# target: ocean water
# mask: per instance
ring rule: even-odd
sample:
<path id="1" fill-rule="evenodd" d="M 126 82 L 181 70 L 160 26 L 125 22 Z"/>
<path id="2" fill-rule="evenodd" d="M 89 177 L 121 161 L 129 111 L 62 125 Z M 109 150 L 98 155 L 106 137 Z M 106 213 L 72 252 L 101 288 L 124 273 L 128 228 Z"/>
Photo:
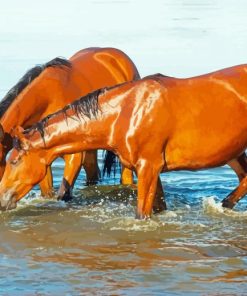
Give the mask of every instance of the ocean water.
<path id="1" fill-rule="evenodd" d="M 109 179 L 104 178 L 97 186 L 86 188 L 84 170 L 79 176 L 75 185 L 73 202 L 68 203 L 42 199 L 37 187 L 19 203 L 17 209 L 0 214 L 0 295 L 247 295 L 247 198 L 243 199 L 234 210 L 222 209 L 220 201 L 238 185 L 237 176 L 227 167 L 197 172 L 172 172 L 161 176 L 169 211 L 154 216 L 148 221 L 135 220 L 136 188 L 119 186 L 119 174 Z M 0 97 L 16 82 L 28 68 L 57 56 L 69 57 L 79 49 L 92 46 L 112 46 L 124 50 L 135 62 L 142 76 L 159 72 L 172 76 L 184 77 L 205 73 L 216 69 L 247 62 L 247 30 L 247 1 L 217 0 L 171 0 L 141 1 L 119 0 L 71 1 L 45 0 L 41 2 L 9 0 L 1 3 L 0 18 Z M 58 188 L 63 172 L 63 161 L 58 159 L 53 166 L 55 187 Z M 99 162 L 102 167 L 102 155 L 100 151 Z"/>

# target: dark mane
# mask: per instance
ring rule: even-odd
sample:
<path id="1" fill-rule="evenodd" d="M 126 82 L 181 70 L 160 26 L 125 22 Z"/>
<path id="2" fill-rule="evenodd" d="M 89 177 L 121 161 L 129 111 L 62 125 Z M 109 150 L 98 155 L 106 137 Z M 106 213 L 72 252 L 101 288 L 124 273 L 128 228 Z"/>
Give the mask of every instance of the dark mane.
<path id="1" fill-rule="evenodd" d="M 11 104 L 15 99 L 24 89 L 25 88 L 47 68 L 52 67 L 71 67 L 71 63 L 68 60 L 61 58 L 58 57 L 42 65 L 38 65 L 29 70 L 19 81 L 16 85 L 11 88 L 5 96 L 0 103 L 0 118 L 2 117 Z"/>
<path id="2" fill-rule="evenodd" d="M 102 88 L 90 93 L 87 95 L 75 101 L 71 104 L 66 106 L 66 107 L 61 111 L 66 113 L 66 109 L 67 110 L 70 108 L 72 108 L 75 112 L 79 119 L 80 116 L 84 117 L 85 116 L 91 119 L 92 117 L 97 118 L 97 115 L 99 110 L 98 103 L 98 99 L 99 95 L 105 92 L 106 88 Z"/>
<path id="3" fill-rule="evenodd" d="M 130 82 L 124 82 L 114 86 L 102 88 L 94 91 L 76 100 L 72 103 L 67 105 L 62 109 L 54 113 L 49 115 L 29 128 L 25 129 L 23 133 L 26 135 L 32 136 L 37 130 L 39 132 L 43 140 L 45 146 L 45 137 L 44 139 L 45 132 L 45 128 L 47 127 L 49 119 L 50 119 L 60 114 L 64 115 L 66 121 L 70 116 L 67 111 L 72 110 L 74 111 L 79 121 L 81 118 L 86 117 L 90 119 L 97 118 L 98 112 L 99 111 L 98 98 L 101 94 L 117 88 Z M 74 116 L 71 117 L 74 118 Z"/>
<path id="4" fill-rule="evenodd" d="M 103 93 L 108 89 L 106 88 L 102 88 L 90 93 L 87 95 L 77 100 L 70 104 L 65 106 L 64 108 L 52 114 L 51 114 L 44 118 L 40 121 L 24 131 L 24 134 L 32 134 L 36 131 L 38 131 L 43 139 L 44 143 L 45 143 L 44 139 L 45 129 L 48 123 L 49 119 L 50 119 L 57 115 L 62 114 L 64 115 L 65 119 L 69 118 L 68 112 L 66 112 L 70 109 L 71 109 L 75 112 L 76 116 L 80 121 L 81 117 L 86 117 L 90 119 L 95 118 L 97 118 L 98 112 L 99 111 L 98 100 L 99 95 Z"/>

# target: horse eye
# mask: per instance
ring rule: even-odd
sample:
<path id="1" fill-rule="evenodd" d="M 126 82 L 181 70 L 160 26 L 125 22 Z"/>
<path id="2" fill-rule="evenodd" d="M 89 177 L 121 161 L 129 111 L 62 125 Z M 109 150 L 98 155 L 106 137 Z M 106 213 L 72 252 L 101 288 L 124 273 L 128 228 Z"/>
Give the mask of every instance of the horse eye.
<path id="1" fill-rule="evenodd" d="M 14 159 L 9 162 L 13 165 L 18 164 L 16 163 L 20 160 L 18 159 Z"/>

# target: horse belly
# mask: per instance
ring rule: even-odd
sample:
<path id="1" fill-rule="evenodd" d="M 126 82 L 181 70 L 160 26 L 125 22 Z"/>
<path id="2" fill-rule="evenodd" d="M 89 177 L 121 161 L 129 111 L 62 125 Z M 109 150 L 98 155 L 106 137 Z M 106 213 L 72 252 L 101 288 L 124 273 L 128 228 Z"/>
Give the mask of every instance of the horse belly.
<path id="1" fill-rule="evenodd" d="M 243 153 L 247 146 L 247 126 L 246 124 L 239 127 L 237 123 L 236 129 L 228 131 L 226 126 L 224 130 L 216 131 L 215 134 L 208 137 L 204 134 L 197 131 L 197 129 L 190 131 L 178 133 L 175 137 L 170 138 L 165 149 L 165 161 L 167 170 L 173 170 L 184 169 L 193 170 L 214 167 L 226 164 L 228 162 Z"/>

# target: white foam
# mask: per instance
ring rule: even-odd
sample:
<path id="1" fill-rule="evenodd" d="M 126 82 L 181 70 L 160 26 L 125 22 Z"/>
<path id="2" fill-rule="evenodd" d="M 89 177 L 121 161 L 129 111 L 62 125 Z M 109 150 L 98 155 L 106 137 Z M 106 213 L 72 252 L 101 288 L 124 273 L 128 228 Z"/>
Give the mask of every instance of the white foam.
<path id="1" fill-rule="evenodd" d="M 164 211 L 164 213 L 162 213 L 165 218 L 176 218 L 178 216 L 176 212 L 175 211 L 171 211 L 167 210 L 168 211 Z"/>
<path id="2" fill-rule="evenodd" d="M 153 231 L 159 228 L 160 228 L 161 224 L 160 222 L 152 220 L 153 219 L 143 220 L 137 220 L 134 218 L 127 217 L 129 218 L 119 219 L 115 219 L 114 224 L 116 224 L 109 229 L 112 230 L 116 230 L 135 231 L 139 231 L 143 232 L 148 231 Z M 112 219 L 111 222 L 109 223 L 112 223 Z"/>
<path id="3" fill-rule="evenodd" d="M 218 215 L 227 217 L 238 218 L 247 218 L 247 211 L 237 211 L 233 209 L 229 209 L 222 207 L 222 206 L 221 202 L 216 202 L 215 197 L 213 196 L 209 197 L 207 197 L 203 198 L 203 209 L 204 213 L 211 215 Z"/>
<path id="4" fill-rule="evenodd" d="M 52 198 L 45 198 L 43 197 L 39 194 L 35 192 L 30 192 L 32 193 L 22 199 L 17 203 L 17 207 L 13 210 L 16 211 L 20 210 L 29 206 L 34 206 L 41 207 L 43 206 L 49 208 L 66 208 L 68 207 L 66 203 L 63 201 L 57 201 L 56 199 Z"/>

